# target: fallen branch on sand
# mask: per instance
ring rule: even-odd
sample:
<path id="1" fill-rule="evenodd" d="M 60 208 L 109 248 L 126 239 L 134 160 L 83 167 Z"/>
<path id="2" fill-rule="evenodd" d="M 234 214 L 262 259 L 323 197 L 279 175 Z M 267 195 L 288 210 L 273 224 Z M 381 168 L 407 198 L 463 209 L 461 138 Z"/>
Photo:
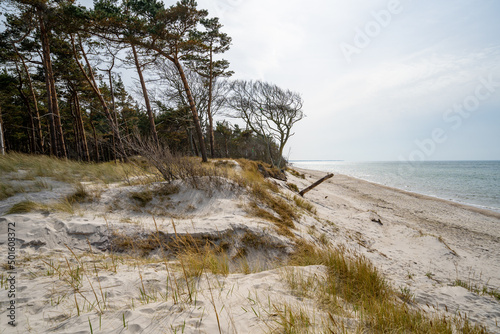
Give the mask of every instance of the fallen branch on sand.
<path id="1" fill-rule="evenodd" d="M 326 180 L 334 176 L 334 174 L 330 173 L 325 176 L 308 187 L 299 192 L 299 195 L 303 197 L 305 193 L 306 193 L 314 188 Z"/>

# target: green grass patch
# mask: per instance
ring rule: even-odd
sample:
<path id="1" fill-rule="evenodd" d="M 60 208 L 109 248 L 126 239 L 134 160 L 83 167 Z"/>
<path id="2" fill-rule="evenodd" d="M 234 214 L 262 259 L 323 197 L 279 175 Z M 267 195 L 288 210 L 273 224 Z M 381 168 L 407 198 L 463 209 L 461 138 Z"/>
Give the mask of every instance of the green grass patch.
<path id="1" fill-rule="evenodd" d="M 476 294 L 479 295 L 489 295 L 499 300 L 500 300 L 500 292 L 497 290 L 491 289 L 489 288 L 485 285 L 481 287 L 481 286 L 473 283 L 469 280 L 470 281 L 459 280 L 461 279 L 457 279 L 453 282 L 453 286 L 459 286 L 464 288 L 471 292 Z"/>

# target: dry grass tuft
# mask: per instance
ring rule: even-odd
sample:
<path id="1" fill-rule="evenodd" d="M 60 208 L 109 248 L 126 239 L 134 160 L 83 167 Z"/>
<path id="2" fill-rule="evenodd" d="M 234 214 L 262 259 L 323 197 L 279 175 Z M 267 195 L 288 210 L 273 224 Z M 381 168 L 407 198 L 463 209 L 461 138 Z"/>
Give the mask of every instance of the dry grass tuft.
<path id="1" fill-rule="evenodd" d="M 6 183 L 0 181 L 0 200 L 3 200 L 15 195 L 15 194 L 20 193 L 25 191 L 24 187 L 19 186 Z"/>
<path id="2" fill-rule="evenodd" d="M 113 230 L 111 235 L 110 242 L 110 247 L 112 251 L 119 252 L 126 252 L 134 254 L 138 254 L 140 256 L 146 256 L 152 251 L 159 247 L 158 243 L 156 239 L 152 234 L 146 235 L 140 235 L 136 234 L 132 235 L 129 235 Z"/>
<path id="3" fill-rule="evenodd" d="M 187 248 L 183 252 L 178 254 L 177 258 L 184 264 L 186 271 L 188 277 L 201 277 L 202 273 L 207 271 L 215 274 L 227 276 L 229 273 L 229 259 L 228 255 L 217 247 L 214 248 L 207 244 L 204 248 L 191 247 Z"/>
<path id="4" fill-rule="evenodd" d="M 51 211 L 55 211 L 64 212 L 72 214 L 76 211 L 75 210 L 74 204 L 76 203 L 71 202 L 66 198 L 65 198 L 55 202 L 43 205 L 41 205 L 43 210 Z"/>
<path id="5" fill-rule="evenodd" d="M 300 173 L 297 171 L 291 168 L 287 168 L 287 170 L 288 172 L 296 177 L 303 179 L 305 179 L 305 174 Z"/>
<path id="6" fill-rule="evenodd" d="M 291 257 L 289 263 L 295 265 L 309 265 L 318 264 L 326 266 L 327 272 L 326 277 L 316 276 L 319 281 L 315 283 L 302 281 L 295 275 L 285 272 L 285 279 L 294 286 L 294 290 L 309 290 L 295 293 L 310 294 L 312 290 L 315 298 L 331 316 L 327 326 L 329 332 L 336 332 L 340 328 L 345 328 L 345 324 L 338 324 L 338 316 L 342 316 L 349 308 L 357 310 L 356 314 L 359 318 L 358 328 L 352 328 L 357 332 L 384 333 L 451 333 L 457 330 L 466 333 L 487 333 L 483 327 L 470 324 L 466 318 L 452 319 L 436 315 L 430 315 L 411 307 L 406 303 L 401 301 L 401 293 L 397 292 L 390 287 L 377 269 L 363 256 L 342 246 L 331 248 L 318 249 L 310 244 L 303 242 L 297 244 L 295 253 Z"/>
<path id="7" fill-rule="evenodd" d="M 0 171 L 5 172 L 17 172 L 20 170 L 27 171 L 23 174 L 22 179 L 27 180 L 33 180 L 37 177 L 49 177 L 58 181 L 70 183 L 77 183 L 83 181 L 96 181 L 106 183 L 118 182 L 123 180 L 133 171 L 137 169 L 133 164 L 123 163 L 116 164 L 112 162 L 104 163 L 86 163 L 60 159 L 41 155 L 31 155 L 16 153 L 10 153 L 0 158 Z"/>
<path id="8" fill-rule="evenodd" d="M 266 163 L 258 161 L 254 161 L 241 158 L 243 159 L 237 159 L 238 164 L 242 167 L 243 170 L 248 172 L 261 174 L 260 175 L 265 178 L 272 178 L 280 180 L 286 180 L 286 176 L 281 170 Z"/>
<path id="9" fill-rule="evenodd" d="M 296 207 L 290 204 L 287 200 L 276 195 L 277 191 L 272 191 L 265 185 L 254 183 L 250 191 L 253 199 L 249 206 L 249 212 L 255 216 L 265 219 L 274 223 L 279 227 L 279 229 L 284 231 L 290 228 L 294 228 L 295 226 L 293 221 L 299 218 L 299 215 Z"/>
<path id="10" fill-rule="evenodd" d="M 273 304 L 272 309 L 273 313 L 276 317 L 274 320 L 276 324 L 280 327 L 280 333 L 295 334 L 303 334 L 312 333 L 311 330 L 314 330 L 314 322 L 312 321 L 310 316 L 305 308 L 300 306 L 296 306 L 286 303 L 282 304 Z"/>
<path id="11" fill-rule="evenodd" d="M 244 159 L 238 159 L 238 163 L 242 168 L 242 172 L 238 175 L 234 176 L 234 180 L 239 186 L 248 190 L 251 197 L 251 201 L 246 208 L 247 213 L 255 217 L 261 218 L 274 223 L 277 227 L 279 233 L 292 238 L 294 237 L 291 229 L 295 228 L 294 220 L 296 220 L 300 217 L 298 208 L 294 203 L 281 194 L 279 186 L 274 182 L 266 180 L 265 176 L 274 175 L 271 173 L 282 173 L 277 168 L 275 172 L 271 167 L 261 163 Z"/>
<path id="12" fill-rule="evenodd" d="M 288 265 L 295 266 L 323 265 L 326 265 L 325 260 L 326 259 L 322 258 L 323 252 L 318 248 L 312 244 L 305 241 L 301 239 L 297 240 L 294 248 L 294 252 L 290 256 L 288 261 Z"/>
<path id="13" fill-rule="evenodd" d="M 26 213 L 32 212 L 40 209 L 41 208 L 40 204 L 29 200 L 25 200 L 25 201 L 20 202 L 13 205 L 7 212 L 7 214 Z"/>
<path id="14" fill-rule="evenodd" d="M 240 242 L 243 244 L 244 248 L 253 249 L 282 249 L 286 247 L 282 244 L 278 244 L 274 241 L 265 233 L 261 234 L 257 234 L 253 232 L 248 231 L 241 237 Z"/>
<path id="15" fill-rule="evenodd" d="M 152 190 L 155 196 L 156 195 L 162 197 L 167 197 L 178 193 L 180 189 L 178 185 L 170 184 L 172 183 L 168 183 L 166 184 L 162 184 L 158 187 Z"/>
<path id="16" fill-rule="evenodd" d="M 299 193 L 300 191 L 297 185 L 293 183 L 288 183 L 286 184 L 289 189 L 294 192 Z"/>
<path id="17" fill-rule="evenodd" d="M 70 195 L 66 196 L 67 203 L 68 202 L 72 204 L 75 203 L 81 203 L 86 201 L 90 199 L 91 197 L 87 190 L 84 187 L 81 183 L 78 183 L 75 189 L 75 192 Z"/>
<path id="18" fill-rule="evenodd" d="M 153 194 L 150 189 L 146 189 L 146 190 L 134 192 L 131 192 L 129 196 L 139 204 L 139 206 L 143 207 L 153 200 Z"/>
<path id="19" fill-rule="evenodd" d="M 317 212 L 315 207 L 308 201 L 298 196 L 294 196 L 293 200 L 297 206 L 313 214 L 316 214 Z"/>
<path id="20" fill-rule="evenodd" d="M 0 200 L 6 199 L 20 193 L 37 192 L 41 191 L 45 189 L 51 189 L 51 187 L 46 181 L 39 178 L 29 181 L 24 181 L 23 184 L 19 184 L 17 178 L 20 175 L 10 175 L 10 181 L 9 176 L 3 177 L 3 174 L 0 178 Z"/>

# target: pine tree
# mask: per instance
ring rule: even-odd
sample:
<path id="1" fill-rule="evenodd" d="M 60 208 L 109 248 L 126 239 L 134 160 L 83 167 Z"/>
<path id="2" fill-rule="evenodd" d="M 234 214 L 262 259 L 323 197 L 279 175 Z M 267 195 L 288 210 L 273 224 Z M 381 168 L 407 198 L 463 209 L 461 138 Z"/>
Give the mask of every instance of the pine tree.
<path id="1" fill-rule="evenodd" d="M 229 48 L 231 43 L 231 38 L 226 34 L 221 32 L 222 24 L 220 24 L 218 18 L 200 20 L 206 30 L 202 32 L 196 32 L 194 35 L 203 46 L 198 54 L 191 56 L 188 66 L 205 79 L 208 87 L 207 116 L 209 122 L 208 131 L 212 159 L 215 157 L 214 127 L 212 106 L 213 96 L 213 89 L 215 80 L 220 77 L 228 77 L 232 75 L 233 71 L 227 71 L 230 63 L 226 60 L 214 60 L 214 55 L 226 52 Z"/>

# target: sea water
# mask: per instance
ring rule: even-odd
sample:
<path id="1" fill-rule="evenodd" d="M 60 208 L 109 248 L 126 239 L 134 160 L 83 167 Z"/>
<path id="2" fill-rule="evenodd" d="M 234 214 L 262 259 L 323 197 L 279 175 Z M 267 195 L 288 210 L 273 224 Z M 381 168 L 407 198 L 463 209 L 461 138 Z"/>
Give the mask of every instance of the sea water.
<path id="1" fill-rule="evenodd" d="M 290 161 L 296 167 L 343 174 L 392 187 L 449 200 L 482 208 L 500 212 L 500 161 L 448 161 L 404 162 L 357 162 L 335 161 L 297 161 Z"/>

